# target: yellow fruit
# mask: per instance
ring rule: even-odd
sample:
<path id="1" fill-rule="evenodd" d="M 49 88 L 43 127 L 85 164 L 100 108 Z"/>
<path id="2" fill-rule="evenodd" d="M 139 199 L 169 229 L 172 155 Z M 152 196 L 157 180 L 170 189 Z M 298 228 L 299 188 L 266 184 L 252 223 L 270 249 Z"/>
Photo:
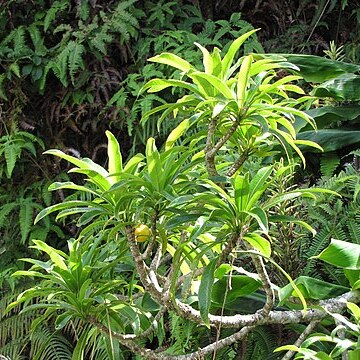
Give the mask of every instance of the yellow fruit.
<path id="1" fill-rule="evenodd" d="M 136 227 L 134 232 L 135 238 L 137 242 L 145 242 L 149 237 L 151 235 L 151 231 L 149 227 L 148 226 L 144 224 L 141 224 Z"/>

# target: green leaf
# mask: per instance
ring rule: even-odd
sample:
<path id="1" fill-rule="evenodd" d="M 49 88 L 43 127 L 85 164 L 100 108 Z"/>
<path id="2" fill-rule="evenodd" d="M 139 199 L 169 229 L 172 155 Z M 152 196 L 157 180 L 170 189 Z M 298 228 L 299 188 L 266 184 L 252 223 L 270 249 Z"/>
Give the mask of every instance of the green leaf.
<path id="1" fill-rule="evenodd" d="M 156 147 L 154 138 L 149 138 L 147 142 L 146 149 L 146 154 L 148 173 L 154 187 L 157 191 L 160 191 L 162 182 L 162 177 L 164 176 L 161 162 L 160 155 Z"/>
<path id="2" fill-rule="evenodd" d="M 84 61 L 82 57 L 84 52 L 85 52 L 85 47 L 81 43 L 73 41 L 70 41 L 68 45 L 69 46 L 71 46 L 69 50 L 68 63 L 69 72 L 71 80 L 73 85 L 75 85 L 75 76 L 78 70 L 81 69 L 83 70 L 85 66 Z"/>
<path id="3" fill-rule="evenodd" d="M 33 247 L 37 249 L 46 253 L 50 258 L 56 266 L 63 270 L 68 270 L 63 257 L 53 248 L 42 241 L 38 240 L 33 240 L 33 241 L 35 245 L 31 247 Z"/>
<path id="4" fill-rule="evenodd" d="M 68 201 L 50 206 L 42 210 L 36 217 L 34 221 L 34 225 L 35 224 L 45 217 L 52 213 L 56 211 L 60 211 L 66 209 L 76 207 L 80 207 L 85 206 L 94 207 L 95 205 L 93 202 L 89 201 L 79 201 L 75 200 L 73 201 Z M 96 204 L 96 207 L 100 205 Z"/>
<path id="5" fill-rule="evenodd" d="M 337 100 L 356 101 L 360 101 L 360 93 L 359 89 L 360 83 L 360 75 L 351 74 L 347 73 L 339 76 L 334 79 L 329 80 L 323 83 L 317 87 L 312 91 L 312 95 L 323 98 L 333 98 Z"/>
<path id="6" fill-rule="evenodd" d="M 360 71 L 360 65 L 353 64 L 337 61 L 331 60 L 323 57 L 311 55 L 289 54 L 282 54 L 287 60 L 289 62 L 296 65 L 299 69 L 300 75 L 308 82 L 317 83 L 321 83 L 330 79 L 336 78 L 338 76 L 342 74 L 349 73 L 356 73 Z M 267 54 L 263 57 L 271 57 L 273 54 Z M 274 54 L 275 56 L 279 56 L 281 54 Z"/>
<path id="7" fill-rule="evenodd" d="M 21 244 L 24 244 L 28 236 L 33 222 L 34 208 L 34 204 L 32 203 L 32 199 L 24 199 L 24 201 L 22 201 L 21 200 L 19 217 L 21 234 Z"/>
<path id="8" fill-rule="evenodd" d="M 234 181 L 234 185 L 233 185 L 235 190 L 234 194 L 235 198 L 235 201 L 238 211 L 245 211 L 248 207 L 249 193 L 250 195 L 249 178 L 247 173 L 245 176 L 237 175 Z"/>
<path id="9" fill-rule="evenodd" d="M 252 62 L 253 59 L 251 55 L 247 55 L 244 59 L 242 63 L 238 74 L 237 89 L 237 99 L 239 106 L 239 108 L 243 108 L 244 105 L 246 101 L 246 90 L 249 78 L 250 71 Z"/>
<path id="10" fill-rule="evenodd" d="M 222 306 L 224 302 L 224 296 L 226 295 L 225 303 L 230 303 L 240 298 L 251 294 L 261 287 L 261 281 L 248 276 L 242 275 L 225 275 L 220 279 L 213 285 L 212 296 L 212 301 L 218 305 Z"/>
<path id="11" fill-rule="evenodd" d="M 170 53 L 165 52 L 163 53 L 155 56 L 148 59 L 148 61 L 153 62 L 159 63 L 171 66 L 176 68 L 184 72 L 188 72 L 189 70 L 193 68 L 191 64 L 177 55 Z"/>
<path id="12" fill-rule="evenodd" d="M 189 119 L 185 119 L 174 129 L 172 130 L 167 139 L 165 145 L 165 151 L 166 151 L 172 148 L 174 144 L 184 133 L 188 129 L 190 125 L 190 121 Z"/>
<path id="13" fill-rule="evenodd" d="M 349 288 L 338 285 L 332 284 L 318 279 L 305 276 L 301 276 L 294 280 L 294 282 L 297 286 L 303 295 L 305 299 L 309 299 L 322 300 L 332 298 L 340 295 L 344 293 L 349 291 Z M 289 284 L 279 290 L 279 299 L 281 303 L 282 303 L 291 296 L 296 296 L 296 293 L 293 288 L 291 284 Z"/>
<path id="14" fill-rule="evenodd" d="M 209 93 L 211 94 L 209 91 L 210 89 L 215 90 L 214 95 L 214 96 L 218 96 L 219 93 L 223 95 L 226 99 L 233 99 L 233 93 L 226 83 L 217 77 L 209 74 L 207 74 L 200 72 L 194 72 L 189 75 L 192 79 L 196 80 L 201 83 L 202 87 Z"/>
<path id="15" fill-rule="evenodd" d="M 360 277 L 360 270 L 357 270 L 345 269 L 343 270 L 346 277 L 348 279 L 351 286 L 355 291 L 356 287 L 356 284 L 358 281 L 360 286 L 360 281 L 359 283 Z"/>
<path id="16" fill-rule="evenodd" d="M 90 159 L 86 158 L 80 159 L 66 154 L 59 150 L 54 149 L 48 150 L 43 153 L 48 154 L 54 155 L 66 160 L 75 165 L 80 169 L 72 169 L 71 172 L 76 172 L 83 173 L 89 176 L 90 179 L 99 187 L 104 191 L 108 190 L 111 186 L 108 178 L 109 174 L 104 168 L 99 165 L 95 163 Z"/>
<path id="17" fill-rule="evenodd" d="M 229 48 L 222 61 L 222 69 L 221 73 L 223 78 L 227 78 L 227 74 L 230 68 L 234 58 L 237 52 L 243 43 L 252 35 L 257 31 L 260 29 L 255 29 L 250 31 L 239 37 L 239 38 L 232 42 Z"/>
<path id="18" fill-rule="evenodd" d="M 210 54 L 208 50 L 204 47 L 196 42 L 194 44 L 200 49 L 203 55 L 203 61 L 204 69 L 206 74 L 213 74 L 214 63 L 213 58 Z"/>
<path id="19" fill-rule="evenodd" d="M 246 241 L 255 249 L 259 251 L 262 254 L 267 257 L 270 257 L 271 253 L 271 247 L 270 242 L 258 234 L 256 233 L 248 233 L 242 238 Z"/>
<path id="20" fill-rule="evenodd" d="M 360 321 L 360 309 L 358 305 L 354 303 L 350 302 L 347 302 L 347 306 L 349 310 L 350 310 L 352 314 L 355 318 L 358 324 Z"/>
<path id="21" fill-rule="evenodd" d="M 249 185 L 249 200 L 247 206 L 247 210 L 255 205 L 255 204 L 260 198 L 264 192 L 268 187 L 271 183 L 270 181 L 267 181 L 273 169 L 272 165 L 267 167 L 264 167 L 258 170 L 256 174 L 252 179 Z"/>
<path id="22" fill-rule="evenodd" d="M 244 211 L 244 212 L 256 220 L 262 232 L 266 234 L 268 233 L 268 219 L 266 214 L 262 208 L 258 207 L 254 207 L 249 211 Z"/>
<path id="23" fill-rule="evenodd" d="M 312 233 L 314 237 L 316 234 L 316 230 L 309 225 L 309 224 L 304 221 L 298 219 L 292 216 L 284 215 L 273 215 L 269 217 L 269 221 L 272 222 L 279 222 L 292 223 L 297 224 L 303 227 Z"/>
<path id="24" fill-rule="evenodd" d="M 109 131 L 106 131 L 106 135 L 108 139 L 108 149 L 107 147 L 108 155 L 108 171 L 110 175 L 109 177 L 109 181 L 111 185 L 121 180 L 119 175 L 123 172 L 122 163 L 122 157 L 119 144 L 117 140 L 113 134 Z M 116 176 L 112 175 L 114 174 L 119 174 Z"/>
<path id="25" fill-rule="evenodd" d="M 68 181 L 66 182 L 55 182 L 49 185 L 48 190 L 49 191 L 54 191 L 62 189 L 69 189 L 78 191 L 85 192 L 92 194 L 96 196 L 100 196 L 100 193 L 96 192 L 85 186 L 75 184 L 75 183 Z"/>
<path id="26" fill-rule="evenodd" d="M 360 131 L 353 129 L 345 130 L 347 129 L 323 129 L 316 131 L 305 131 L 298 134 L 297 138 L 301 140 L 306 140 L 314 142 L 320 145 L 325 152 L 334 151 L 347 147 L 351 145 L 360 143 Z M 309 148 L 303 149 L 309 151 Z"/>
<path id="27" fill-rule="evenodd" d="M 133 157 L 128 160 L 124 168 L 124 171 L 125 173 L 134 174 L 136 170 L 141 162 L 145 158 L 144 155 L 139 153 L 139 154 L 134 155 Z"/>
<path id="28" fill-rule="evenodd" d="M 213 287 L 214 281 L 214 273 L 216 268 L 217 258 L 211 260 L 209 264 L 207 265 L 201 278 L 201 282 L 200 282 L 198 298 L 199 298 L 199 309 L 201 317 L 207 327 L 210 327 L 209 322 L 209 311 L 211 303 L 211 295 Z"/>
<path id="29" fill-rule="evenodd" d="M 332 239 L 330 245 L 318 255 L 311 258 L 317 258 L 322 260 L 332 265 L 346 269 L 360 270 L 360 245 L 347 242 L 335 239 Z"/>

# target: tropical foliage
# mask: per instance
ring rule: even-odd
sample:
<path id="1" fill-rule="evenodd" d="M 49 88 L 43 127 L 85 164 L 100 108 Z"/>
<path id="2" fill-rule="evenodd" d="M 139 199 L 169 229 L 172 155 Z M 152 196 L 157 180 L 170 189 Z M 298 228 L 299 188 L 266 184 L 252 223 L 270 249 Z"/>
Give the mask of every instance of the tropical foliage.
<path id="1" fill-rule="evenodd" d="M 358 70 L 358 1 L 321 1 L 315 6 L 307 0 L 296 2 L 261 0 L 249 7 L 250 2 L 180 1 L 51 1 L 33 0 L 31 8 L 26 1 L 6 1 L 0 9 L 0 21 L 0 359 L 95 359 L 166 358 L 282 359 L 298 358 L 319 359 L 358 358 L 359 328 L 359 201 Z"/>
<path id="2" fill-rule="evenodd" d="M 76 166 L 69 172 L 86 176 L 85 184 L 69 181 L 52 183 L 50 190 L 71 190 L 87 194 L 87 198 L 75 200 L 70 199 L 46 208 L 37 215 L 35 224 L 56 211 L 58 219 L 74 219 L 81 231 L 76 238 L 69 239 L 67 252 L 39 240 L 33 240 L 33 248 L 46 256 L 41 260 L 30 258 L 23 259 L 31 267 L 15 272 L 14 276 L 34 278 L 40 281 L 20 294 L 7 308 L 7 312 L 24 304 L 23 313 L 43 309 L 33 329 L 41 323 L 53 323 L 56 332 L 72 324 L 86 323 L 86 330 L 80 332 L 74 345 L 73 359 L 82 359 L 88 351 L 95 351 L 96 345 L 88 339 L 101 337 L 104 341 L 103 348 L 108 358 L 120 358 L 119 346 L 147 358 L 159 358 L 184 353 L 190 358 L 224 351 L 242 339 L 258 325 L 310 322 L 312 328 L 332 311 L 336 313 L 344 309 L 343 298 L 355 304 L 359 299 L 356 291 L 359 280 L 359 247 L 336 239 L 317 257 L 323 261 L 345 268 L 348 282 L 344 287 L 303 275 L 294 280 L 271 256 L 277 225 L 294 224 L 306 231 L 315 232 L 310 224 L 289 214 L 281 215 L 275 210 L 296 199 L 309 198 L 315 200 L 323 194 L 338 196 L 333 190 L 320 188 L 273 189 L 285 174 L 294 172 L 296 160 L 306 161 L 298 145 L 304 145 L 321 149 L 316 143 L 297 139 L 295 115 L 315 127 L 315 121 L 301 109 L 311 100 L 293 81 L 299 80 L 298 76 L 289 75 L 278 79 L 275 71 L 282 65 L 279 61 L 246 55 L 235 61 L 235 56 L 243 42 L 255 32 L 251 30 L 231 43 L 224 55 L 216 48 L 211 53 L 198 44 L 203 54 L 204 72 L 173 53 L 163 53 L 149 60 L 174 67 L 182 72 L 182 79 L 153 79 L 144 85 L 142 91 L 159 92 L 171 86 L 181 87 L 185 93 L 178 101 L 161 105 L 145 114 L 144 120 L 154 113 L 161 113 L 158 122 L 171 121 L 170 114 L 181 120 L 159 150 L 153 137 L 148 139 L 144 154 L 135 154 L 124 163 L 119 143 L 111 132 L 107 132 L 107 169 L 87 158 L 78 158 L 57 150 L 48 150 L 46 154 L 58 156 Z M 193 341 L 179 348 L 169 336 L 166 326 L 169 316 L 174 316 L 199 337 L 208 339 L 197 350 Z M 337 344 L 332 353 L 355 348 L 355 342 L 346 347 Z M 277 350 L 299 350 L 296 344 L 292 347 L 282 347 Z M 276 285 L 275 275 L 282 280 L 283 288 Z M 209 332 L 211 328 L 217 329 L 213 339 Z M 301 95 L 297 98 L 289 97 L 289 92 Z M 247 308 L 240 305 L 246 298 L 248 303 Z M 248 166 L 256 160 L 257 168 Z M 269 272 L 270 266 L 275 268 L 274 275 Z M 233 347 L 231 352 L 235 354 L 240 350 Z M 190 325 L 197 324 L 201 332 Z M 238 332 L 229 330 L 240 326 Z M 265 165 L 270 157 L 272 165 Z"/>

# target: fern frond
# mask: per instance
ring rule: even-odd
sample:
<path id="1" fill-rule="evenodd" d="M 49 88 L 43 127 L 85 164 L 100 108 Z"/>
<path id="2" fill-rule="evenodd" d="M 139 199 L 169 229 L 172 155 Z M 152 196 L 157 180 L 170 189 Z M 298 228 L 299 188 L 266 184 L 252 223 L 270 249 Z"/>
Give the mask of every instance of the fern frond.
<path id="1" fill-rule="evenodd" d="M 273 352 L 277 346 L 276 338 L 273 331 L 268 327 L 264 326 L 260 326 L 255 328 L 247 338 L 246 341 L 246 346 L 245 344 L 247 350 L 243 358 L 244 360 L 261 359 L 268 360 L 272 359 L 276 359 L 278 355 Z"/>
<path id="2" fill-rule="evenodd" d="M 7 224 L 6 221 L 8 220 L 7 217 L 18 205 L 16 202 L 12 202 L 2 205 L 0 208 L 0 228 Z"/>
<path id="3" fill-rule="evenodd" d="M 356 219 L 349 219 L 349 220 L 346 224 L 348 232 L 352 242 L 360 245 L 360 222 L 355 220 Z"/>
<path id="4" fill-rule="evenodd" d="M 55 1 L 47 12 L 44 19 L 44 31 L 46 32 L 51 24 L 55 19 L 58 13 L 59 12 L 63 11 L 70 5 L 68 0 L 61 0 L 59 1 Z"/>
<path id="5" fill-rule="evenodd" d="M 94 37 L 90 39 L 90 43 L 92 46 L 103 54 L 105 55 L 107 53 L 106 46 L 109 43 L 113 40 L 113 36 L 103 31 L 99 32 L 94 36 Z"/>
<path id="6" fill-rule="evenodd" d="M 24 199 L 21 199 L 20 203 L 19 220 L 20 224 L 21 240 L 21 244 L 25 243 L 27 239 L 33 223 L 34 215 L 33 217 L 34 211 L 34 205 L 35 205 L 32 198 L 28 197 Z"/>
<path id="7" fill-rule="evenodd" d="M 322 155 L 320 161 L 320 170 L 323 176 L 332 176 L 339 165 L 340 163 L 340 159 L 335 152 L 331 152 L 323 154 Z"/>
<path id="8" fill-rule="evenodd" d="M 320 254 L 320 252 L 328 246 L 330 242 L 331 236 L 326 228 L 321 228 L 316 235 L 312 240 L 311 245 L 308 250 L 304 251 L 306 259 L 308 259 L 307 263 L 304 269 L 304 275 L 309 276 L 313 274 L 313 271 L 316 264 L 316 260 L 310 258 L 313 256 Z"/>
<path id="9" fill-rule="evenodd" d="M 33 332 L 31 338 L 32 347 L 31 351 L 32 355 L 31 359 L 42 360 L 71 360 L 72 356 L 72 344 L 62 335 L 60 333 L 51 331 L 48 327 L 43 327 Z"/>
<path id="10" fill-rule="evenodd" d="M 70 41 L 68 45 L 69 49 L 68 64 L 69 72 L 72 83 L 73 85 L 75 82 L 75 76 L 76 72 L 80 69 L 84 69 L 84 61 L 82 57 L 82 56 L 85 51 L 85 47 L 81 44 L 77 42 L 71 41 Z"/>
<path id="11" fill-rule="evenodd" d="M 72 45 L 67 44 L 67 45 L 56 57 L 53 61 L 49 62 L 50 67 L 53 71 L 56 76 L 60 81 L 64 87 L 68 87 L 67 72 L 68 64 L 68 60 Z"/>

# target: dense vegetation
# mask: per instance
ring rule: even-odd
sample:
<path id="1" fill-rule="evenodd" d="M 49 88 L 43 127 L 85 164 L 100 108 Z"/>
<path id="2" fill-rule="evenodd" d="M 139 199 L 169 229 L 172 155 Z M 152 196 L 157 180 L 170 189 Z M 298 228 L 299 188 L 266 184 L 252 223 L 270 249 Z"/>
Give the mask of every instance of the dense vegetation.
<path id="1" fill-rule="evenodd" d="M 359 13 L 357 1 L 319 0 L 316 5 L 309 1 L 178 1 L 34 1 L 10 0 L 2 3 L 0 18 L 0 355 L 9 359 L 186 359 L 209 358 L 240 359 L 331 359 L 359 357 L 360 314 L 359 303 L 360 270 L 359 159 Z"/>

